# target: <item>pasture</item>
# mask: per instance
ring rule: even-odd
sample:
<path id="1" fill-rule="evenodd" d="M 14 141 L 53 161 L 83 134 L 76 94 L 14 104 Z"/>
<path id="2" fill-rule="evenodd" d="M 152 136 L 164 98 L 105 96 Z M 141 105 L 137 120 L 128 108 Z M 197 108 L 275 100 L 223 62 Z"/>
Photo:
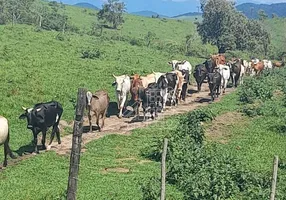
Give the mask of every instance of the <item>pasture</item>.
<path id="1" fill-rule="evenodd" d="M 126 15 L 126 22 L 121 29 L 117 31 L 105 29 L 101 37 L 88 35 L 91 25 L 97 19 L 91 11 L 67 6 L 66 12 L 71 18 L 72 23 L 80 29 L 79 33 L 62 33 L 51 31 L 35 31 L 34 27 L 25 25 L 5 26 L 0 26 L 0 78 L 0 89 L 1 93 L 0 106 L 0 114 L 8 118 L 11 129 L 10 145 L 12 150 L 19 153 L 28 148 L 32 137 L 31 131 L 26 129 L 26 121 L 17 119 L 23 111 L 22 106 L 29 107 L 38 102 L 57 100 L 63 105 L 64 111 L 62 119 L 71 122 L 74 116 L 74 105 L 78 87 L 84 87 L 92 91 L 106 89 L 111 97 L 111 101 L 115 101 L 114 89 L 111 85 L 113 81 L 112 74 L 119 75 L 126 73 L 130 75 L 136 73 L 144 75 L 156 71 L 167 72 L 172 68 L 166 63 L 172 59 L 187 59 L 193 65 L 203 62 L 204 58 L 188 57 L 175 50 L 184 45 L 186 35 L 193 34 L 196 39 L 192 44 L 206 55 L 217 51 L 212 45 L 202 45 L 195 31 L 195 26 L 192 21 L 179 21 L 172 19 L 165 20 Z M 174 116 L 145 128 L 133 130 L 131 135 L 111 135 L 87 144 L 87 150 L 81 157 L 78 191 L 78 199 L 140 199 L 158 189 L 156 185 L 150 188 L 147 183 L 150 177 L 159 177 L 160 171 L 160 163 L 155 159 L 158 155 L 158 146 L 164 137 L 176 133 L 176 128 L 180 125 L 179 116 Z M 218 158 L 226 152 L 234 156 L 241 162 L 243 169 L 260 174 L 270 174 L 273 155 L 277 154 L 282 160 L 286 157 L 284 147 L 286 142 L 284 126 L 285 122 L 280 113 L 273 114 L 273 110 L 277 111 L 283 104 L 284 99 L 283 88 L 279 86 L 276 93 L 257 109 L 252 104 L 246 105 L 239 102 L 240 89 L 222 98 L 220 102 L 212 104 L 204 109 L 214 113 L 217 119 L 221 119 L 226 114 L 236 122 L 228 124 L 224 122 L 217 125 L 221 138 L 211 135 L 215 120 L 203 124 L 206 131 L 207 143 L 218 143 L 219 149 L 215 157 Z M 11 166 L 0 172 L 0 193 L 7 199 L 63 199 L 67 184 L 69 161 L 68 156 L 60 156 L 53 152 L 46 152 L 21 162 L 15 166 Z M 174 184 L 167 184 L 167 199 L 184 199 L 185 191 Z M 259 81 L 265 81 L 273 87 L 277 87 L 277 81 L 286 73 L 283 69 L 263 79 L 257 79 L 254 85 L 260 85 Z M 285 170 L 283 161 L 282 166 L 279 170 L 278 195 L 280 199 L 285 199 Z M 156 36 L 150 48 L 146 47 L 145 37 L 149 31 L 154 32 Z M 232 199 L 252 199 L 247 193 L 233 193 Z M 274 88 L 264 88 L 260 96 L 267 96 L 267 90 L 274 91 Z M 93 59 L 83 57 L 83 51 L 93 55 Z M 72 133 L 69 128 L 61 132 L 61 136 Z M 235 118 L 243 111 L 247 116 Z M 265 197 L 268 191 L 263 190 L 260 197 Z M 259 195 L 259 191 L 249 191 Z M 142 193 L 142 184 L 146 190 Z M 0 161 L 4 160 L 1 152 Z"/>

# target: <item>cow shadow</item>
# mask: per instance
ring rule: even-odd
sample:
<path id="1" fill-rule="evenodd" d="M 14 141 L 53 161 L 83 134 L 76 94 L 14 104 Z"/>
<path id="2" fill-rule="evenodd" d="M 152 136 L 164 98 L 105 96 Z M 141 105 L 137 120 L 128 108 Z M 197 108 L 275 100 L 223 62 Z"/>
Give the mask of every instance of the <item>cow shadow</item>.
<path id="1" fill-rule="evenodd" d="M 198 93 L 198 90 L 190 89 L 188 89 L 187 93 L 190 94 Z"/>
<path id="2" fill-rule="evenodd" d="M 117 102 L 110 102 L 108 107 L 106 117 L 115 116 L 117 115 L 119 111 L 118 110 Z"/>
<path id="3" fill-rule="evenodd" d="M 211 102 L 211 99 L 209 98 L 201 98 L 197 100 L 194 101 L 197 103 L 207 103 Z"/>
<path id="4" fill-rule="evenodd" d="M 83 126 L 83 133 L 87 133 L 90 132 L 90 126 L 89 125 L 87 126 Z M 99 127 L 97 126 L 92 125 L 92 131 L 98 131 L 99 129 Z M 101 122 L 100 120 L 100 124 L 101 126 Z"/>
<path id="5" fill-rule="evenodd" d="M 18 149 L 12 152 L 14 152 L 18 154 L 18 156 L 22 156 L 24 155 L 33 153 L 35 149 L 34 145 L 31 143 L 23 146 L 22 146 Z M 41 145 L 37 145 L 39 151 L 44 150 L 42 145 L 40 144 Z"/>

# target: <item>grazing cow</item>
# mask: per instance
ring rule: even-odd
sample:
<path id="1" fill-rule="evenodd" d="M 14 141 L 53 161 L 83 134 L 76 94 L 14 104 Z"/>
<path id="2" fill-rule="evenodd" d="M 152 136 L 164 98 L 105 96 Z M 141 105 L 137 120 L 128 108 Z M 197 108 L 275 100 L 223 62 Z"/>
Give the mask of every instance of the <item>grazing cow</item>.
<path id="1" fill-rule="evenodd" d="M 143 87 L 142 80 L 141 80 L 139 75 L 137 74 L 135 74 L 135 75 L 131 77 L 132 81 L 131 86 L 131 91 L 130 89 L 131 94 L 131 98 L 135 104 L 134 103 L 135 107 L 135 113 L 138 117 L 139 113 L 139 108 L 141 103 L 139 99 L 139 92 L 141 89 L 145 89 Z"/>
<path id="2" fill-rule="evenodd" d="M 87 99 L 87 104 L 88 116 L 90 128 L 90 132 L 92 132 L 92 117 L 95 116 L 96 118 L 96 123 L 100 132 L 102 129 L 104 125 L 104 121 L 106 117 L 106 115 L 108 108 L 110 100 L 110 99 L 107 92 L 102 90 L 98 90 L 100 91 L 96 91 L 94 94 L 89 91 L 86 94 Z M 99 125 L 99 119 L 102 118 L 102 123 L 100 127 Z"/>
<path id="3" fill-rule="evenodd" d="M 264 69 L 264 63 L 262 62 L 252 62 L 252 68 L 254 69 L 255 73 L 255 75 L 260 75 Z"/>
<path id="4" fill-rule="evenodd" d="M 170 101 L 172 107 L 172 105 L 177 103 L 176 98 L 177 89 L 178 81 L 178 77 L 176 73 L 174 72 L 169 72 L 164 75 L 160 76 L 160 77 L 157 82 L 158 86 L 158 89 L 160 89 L 160 94 L 162 97 L 162 112 L 164 111 L 166 107 L 166 103 L 168 99 L 168 95 L 171 96 L 171 100 Z"/>
<path id="5" fill-rule="evenodd" d="M 197 84 L 197 89 L 199 93 L 201 90 L 201 86 L 204 80 L 206 79 L 208 71 L 206 66 L 203 64 L 199 64 L 195 66 L 194 74 L 193 75 L 195 79 Z"/>
<path id="6" fill-rule="evenodd" d="M 114 83 L 111 85 L 116 86 L 115 88 L 118 105 L 119 113 L 118 117 L 121 118 L 122 116 L 122 111 L 125 105 L 126 101 L 127 98 L 130 91 L 131 85 L 131 81 L 129 76 L 125 75 L 117 76 L 113 75 L 113 76 L 115 79 Z"/>
<path id="7" fill-rule="evenodd" d="M 144 117 L 144 121 L 146 121 L 146 113 L 149 111 L 151 115 L 151 118 L 154 119 L 157 117 L 157 111 L 159 104 L 162 100 L 161 91 L 159 88 L 157 83 L 150 83 L 147 88 L 140 88 L 139 91 L 139 98 L 141 102 L 142 100 L 142 106 Z M 153 115 L 154 114 L 156 115 Z"/>
<path id="8" fill-rule="evenodd" d="M 218 97 L 221 83 L 221 78 L 222 80 L 221 74 L 216 70 L 215 69 L 214 73 L 208 73 L 208 80 L 209 88 L 211 96 L 211 101 L 214 101 L 215 96 L 215 92 L 217 97 Z"/>
<path id="9" fill-rule="evenodd" d="M 267 60 L 266 59 L 262 60 L 262 61 L 266 70 L 272 70 L 273 68 L 272 61 L 271 60 Z"/>
<path id="10" fill-rule="evenodd" d="M 219 71 L 219 72 L 221 75 L 221 88 L 223 88 L 223 93 L 225 93 L 225 89 L 227 88 L 227 84 L 230 77 L 230 69 L 228 65 L 224 65 L 220 64 L 218 65 Z"/>
<path id="11" fill-rule="evenodd" d="M 4 158 L 3 167 L 6 167 L 7 165 L 7 158 L 8 154 L 13 159 L 17 158 L 13 155 L 13 154 L 9 146 L 9 137 L 10 139 L 9 131 L 8 120 L 2 116 L 0 116 L 0 145 L 4 144 Z"/>
<path id="12" fill-rule="evenodd" d="M 48 102 L 35 104 L 33 108 L 26 109 L 25 107 L 22 107 L 24 111 L 26 112 L 19 116 L 19 119 L 27 119 L 27 128 L 31 130 L 32 130 L 34 139 L 33 142 L 35 146 L 35 153 L 39 153 L 37 146 L 37 136 L 41 131 L 42 133 L 42 143 L 43 149 L 46 149 L 45 143 L 47 130 L 51 127 L 53 127 L 49 144 L 48 149 L 50 149 L 55 133 L 56 133 L 58 144 L 61 144 L 60 136 L 60 132 L 58 127 L 63 111 L 63 109 L 60 103 L 56 101 L 52 101 Z"/>
<path id="13" fill-rule="evenodd" d="M 241 73 L 241 61 L 238 59 L 234 60 L 236 61 L 230 61 L 228 64 L 228 65 L 230 68 L 230 77 L 232 81 L 232 86 L 237 87 L 240 77 Z"/>

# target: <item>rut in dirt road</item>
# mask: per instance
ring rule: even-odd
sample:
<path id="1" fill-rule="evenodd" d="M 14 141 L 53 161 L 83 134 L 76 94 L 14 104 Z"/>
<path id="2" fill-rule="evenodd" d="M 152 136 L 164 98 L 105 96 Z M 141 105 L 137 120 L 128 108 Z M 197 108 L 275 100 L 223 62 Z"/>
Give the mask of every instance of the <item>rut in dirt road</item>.
<path id="1" fill-rule="evenodd" d="M 185 102 L 183 102 L 176 107 L 174 106 L 171 108 L 167 106 L 167 110 L 162 113 L 158 113 L 158 118 L 155 120 L 148 120 L 144 122 L 140 121 L 134 121 L 134 117 L 120 119 L 116 116 L 111 116 L 105 119 L 105 125 L 101 133 L 95 130 L 96 131 L 84 133 L 83 132 L 82 137 L 83 144 L 82 145 L 82 152 L 86 151 L 85 150 L 84 145 L 94 140 L 99 139 L 107 135 L 115 134 L 126 135 L 130 135 L 132 130 L 139 128 L 145 127 L 151 124 L 163 119 L 165 117 L 188 112 L 202 106 L 206 106 L 209 104 L 210 100 L 208 85 L 204 84 L 200 93 L 192 92 L 187 97 Z M 72 143 L 72 134 L 62 137 L 60 146 L 55 140 L 51 145 L 51 149 L 45 151 L 55 151 L 59 155 L 64 155 L 69 156 L 70 154 Z M 12 160 L 11 158 L 8 162 L 8 166 L 12 166 L 15 165 L 23 160 L 26 160 L 36 155 L 32 154 L 28 154 L 26 155 L 20 156 L 16 159 Z M 213 102 L 218 102 L 224 96 L 234 91 L 234 88 L 228 88 L 225 94 L 220 96 Z M 62 120 L 60 123 L 60 128 L 68 127 L 73 128 L 73 123 L 69 124 Z M 89 129 L 88 120 L 86 116 L 84 118 L 83 126 Z M 196 85 L 189 87 L 189 91 L 196 91 Z M 142 112 L 140 112 L 140 116 L 142 116 Z M 42 153 L 43 151 L 39 151 Z"/>

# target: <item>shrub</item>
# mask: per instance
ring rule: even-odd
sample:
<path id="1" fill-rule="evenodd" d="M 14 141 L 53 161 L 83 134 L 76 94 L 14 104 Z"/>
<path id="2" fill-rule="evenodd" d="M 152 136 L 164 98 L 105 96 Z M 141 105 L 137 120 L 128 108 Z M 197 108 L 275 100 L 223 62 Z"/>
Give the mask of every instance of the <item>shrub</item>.
<path id="1" fill-rule="evenodd" d="M 159 199 L 160 195 L 160 180 L 157 178 L 151 177 L 148 181 L 144 182 L 141 186 L 141 188 L 143 195 L 143 200 L 150 200 Z"/>
<path id="2" fill-rule="evenodd" d="M 96 49 L 86 49 L 88 50 L 84 50 L 83 49 L 81 58 L 86 59 L 95 59 L 100 58 L 101 54 L 100 50 Z"/>

